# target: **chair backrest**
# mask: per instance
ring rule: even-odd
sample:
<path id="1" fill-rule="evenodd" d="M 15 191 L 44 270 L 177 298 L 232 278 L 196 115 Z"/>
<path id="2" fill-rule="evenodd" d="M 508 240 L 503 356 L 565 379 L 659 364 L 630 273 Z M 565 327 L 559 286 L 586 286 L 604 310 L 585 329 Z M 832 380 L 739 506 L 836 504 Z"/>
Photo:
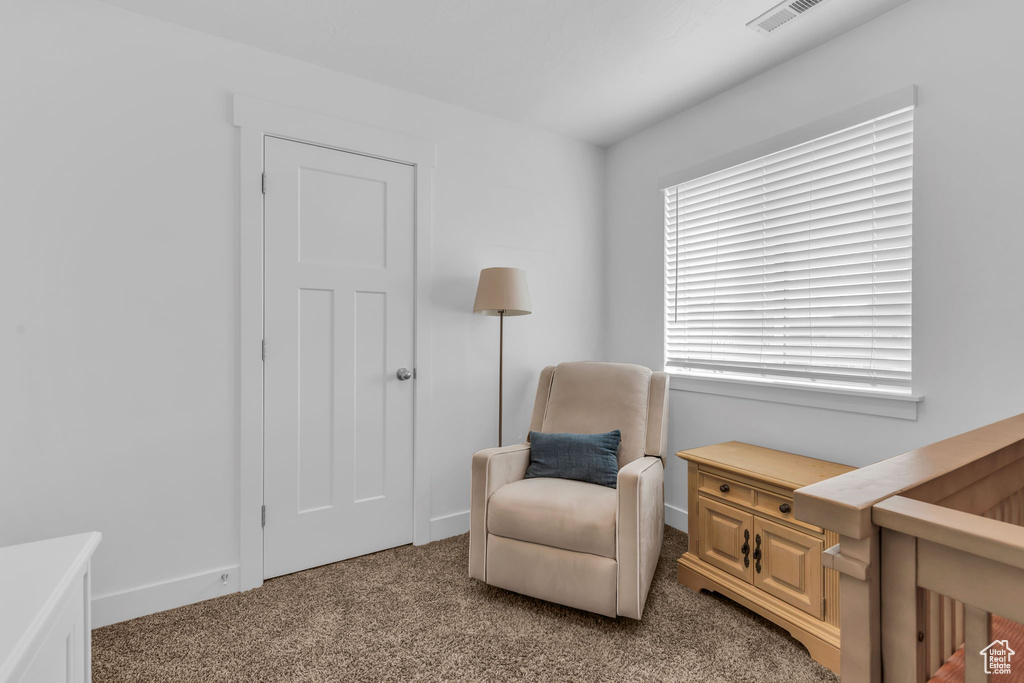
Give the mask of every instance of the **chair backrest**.
<path id="1" fill-rule="evenodd" d="M 667 444 L 668 375 L 638 365 L 587 361 L 563 363 L 543 368 L 541 375 L 530 430 L 549 433 L 599 433 L 620 429 L 622 436 L 618 456 L 619 468 L 645 455 L 665 457 Z"/>

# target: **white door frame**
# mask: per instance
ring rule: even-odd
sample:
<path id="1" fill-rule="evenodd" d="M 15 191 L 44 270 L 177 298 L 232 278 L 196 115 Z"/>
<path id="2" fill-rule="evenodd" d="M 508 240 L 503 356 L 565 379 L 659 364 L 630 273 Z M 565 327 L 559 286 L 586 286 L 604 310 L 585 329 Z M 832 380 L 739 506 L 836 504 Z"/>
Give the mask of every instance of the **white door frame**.
<path id="1" fill-rule="evenodd" d="M 414 381 L 413 428 L 413 542 L 418 545 L 429 542 L 430 480 L 425 439 L 428 425 L 429 367 L 429 312 L 424 296 L 432 277 L 430 262 L 432 175 L 435 162 L 435 146 L 432 141 L 236 94 L 233 98 L 233 124 L 240 129 L 240 287 L 239 381 L 240 403 L 240 591 L 255 588 L 263 583 L 263 538 L 262 515 L 264 483 L 264 385 L 262 347 L 264 324 L 264 209 L 262 187 L 264 167 L 264 137 L 269 135 L 413 165 L 415 172 L 415 218 L 414 365 L 417 373 Z"/>

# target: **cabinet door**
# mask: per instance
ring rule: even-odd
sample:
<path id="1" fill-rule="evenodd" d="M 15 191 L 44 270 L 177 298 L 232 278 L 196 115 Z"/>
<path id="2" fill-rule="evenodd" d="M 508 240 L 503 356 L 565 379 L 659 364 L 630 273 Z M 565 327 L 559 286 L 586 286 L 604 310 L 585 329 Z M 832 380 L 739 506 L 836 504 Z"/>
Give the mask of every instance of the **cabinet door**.
<path id="1" fill-rule="evenodd" d="M 749 583 L 752 579 L 752 563 L 750 553 L 753 546 L 752 515 L 725 504 L 710 500 L 702 496 L 698 500 L 699 534 L 699 545 L 698 556 L 704 561 Z"/>
<path id="2" fill-rule="evenodd" d="M 821 561 L 822 541 L 809 535 L 755 516 L 753 523 L 755 536 L 753 542 L 752 562 L 754 566 L 753 582 L 756 587 L 818 618 L 822 618 L 822 603 L 823 576 Z"/>

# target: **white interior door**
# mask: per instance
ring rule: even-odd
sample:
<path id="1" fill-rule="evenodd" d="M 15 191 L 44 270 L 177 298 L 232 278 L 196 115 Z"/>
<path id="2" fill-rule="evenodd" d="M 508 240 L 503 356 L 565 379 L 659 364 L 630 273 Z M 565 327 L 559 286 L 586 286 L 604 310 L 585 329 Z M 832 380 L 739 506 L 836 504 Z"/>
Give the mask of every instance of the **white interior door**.
<path id="1" fill-rule="evenodd" d="M 264 469 L 265 481 L 264 576 L 268 578 L 412 542 L 413 382 L 399 379 L 399 369 L 413 367 L 414 170 L 412 166 L 267 136 L 265 143 L 265 400 Z"/>

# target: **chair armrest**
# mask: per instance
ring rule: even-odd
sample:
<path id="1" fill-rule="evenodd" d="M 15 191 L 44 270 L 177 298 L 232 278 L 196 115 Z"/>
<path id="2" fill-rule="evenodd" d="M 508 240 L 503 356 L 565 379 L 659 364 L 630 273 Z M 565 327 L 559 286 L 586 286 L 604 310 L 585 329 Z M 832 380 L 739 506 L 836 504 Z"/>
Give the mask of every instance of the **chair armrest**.
<path id="1" fill-rule="evenodd" d="M 509 483 L 523 479 L 529 463 L 530 446 L 528 442 L 504 447 L 484 449 L 474 454 L 472 459 L 469 576 L 486 582 L 486 568 L 487 506 L 490 496 L 499 488 Z"/>
<path id="2" fill-rule="evenodd" d="M 618 504 L 616 533 L 618 574 L 617 597 L 617 614 L 640 620 L 660 554 L 664 532 L 664 466 L 660 457 L 646 456 L 626 465 L 619 470 L 617 482 Z"/>

